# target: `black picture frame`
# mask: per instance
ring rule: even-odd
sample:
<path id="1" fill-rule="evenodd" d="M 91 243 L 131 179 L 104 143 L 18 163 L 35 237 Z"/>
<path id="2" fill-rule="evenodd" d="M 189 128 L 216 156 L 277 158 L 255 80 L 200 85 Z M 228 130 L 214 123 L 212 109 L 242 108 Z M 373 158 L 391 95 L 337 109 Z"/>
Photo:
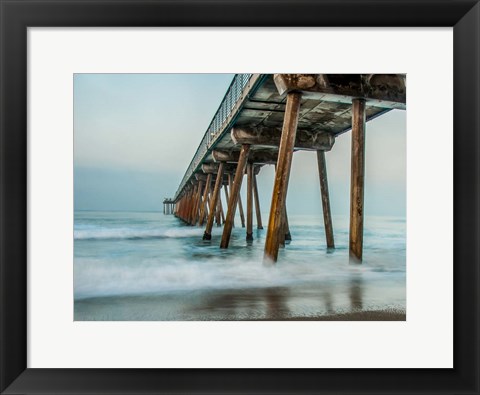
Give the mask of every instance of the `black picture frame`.
<path id="1" fill-rule="evenodd" d="M 118 1 L 60 0 L 0 0 L 1 41 L 0 150 L 0 390 L 3 394 L 130 394 L 177 393 L 334 394 L 386 393 L 405 394 L 479 394 L 479 230 L 479 182 L 480 6 L 477 1 L 432 0 L 406 1 L 393 0 L 281 1 L 221 1 L 203 0 L 166 1 L 124 0 Z M 164 369 L 27 369 L 27 68 L 27 28 L 35 26 L 109 26 L 114 27 L 137 26 L 360 26 L 453 27 L 454 37 L 454 369 L 444 369 Z"/>

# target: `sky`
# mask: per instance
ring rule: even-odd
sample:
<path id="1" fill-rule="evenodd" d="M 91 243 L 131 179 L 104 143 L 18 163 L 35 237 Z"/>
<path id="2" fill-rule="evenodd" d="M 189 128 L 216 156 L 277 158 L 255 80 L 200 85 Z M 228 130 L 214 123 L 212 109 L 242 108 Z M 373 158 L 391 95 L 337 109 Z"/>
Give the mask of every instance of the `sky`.
<path id="1" fill-rule="evenodd" d="M 74 74 L 74 194 L 76 210 L 162 211 L 164 197 L 173 197 L 188 166 L 234 75 L 230 74 Z M 365 215 L 392 216 L 406 216 L 406 111 L 394 110 L 367 123 L 366 134 Z M 287 200 L 288 214 L 304 214 L 321 215 L 321 205 L 316 153 L 309 151 L 298 151 L 293 157 Z M 326 153 L 328 178 L 332 213 L 336 215 L 349 215 L 351 132 L 337 137 L 332 150 Z M 268 214 L 273 184 L 274 166 L 264 166 L 257 178 L 262 211 Z M 245 202 L 246 182 L 242 185 L 242 195 Z"/>

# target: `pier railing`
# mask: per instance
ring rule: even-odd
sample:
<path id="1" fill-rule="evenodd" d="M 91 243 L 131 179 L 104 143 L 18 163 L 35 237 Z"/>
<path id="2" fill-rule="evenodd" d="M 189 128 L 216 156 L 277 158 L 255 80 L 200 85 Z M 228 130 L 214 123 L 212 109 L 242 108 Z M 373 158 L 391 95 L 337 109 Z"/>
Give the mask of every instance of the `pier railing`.
<path id="1" fill-rule="evenodd" d="M 249 93 L 255 88 L 262 78 L 260 74 L 236 74 L 231 83 L 220 105 L 208 127 L 193 157 L 191 162 L 186 171 L 173 200 L 177 201 L 187 183 L 198 169 L 205 157 L 215 145 L 228 129 Z"/>

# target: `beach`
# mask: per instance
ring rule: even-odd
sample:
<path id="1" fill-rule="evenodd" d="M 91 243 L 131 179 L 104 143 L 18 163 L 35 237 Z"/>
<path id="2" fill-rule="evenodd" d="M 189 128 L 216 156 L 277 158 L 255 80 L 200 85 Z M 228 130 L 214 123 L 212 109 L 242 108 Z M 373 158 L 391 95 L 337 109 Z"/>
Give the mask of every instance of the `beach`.
<path id="1" fill-rule="evenodd" d="M 337 248 L 330 250 L 325 247 L 323 228 L 320 220 L 305 216 L 291 216 L 292 242 L 281 249 L 277 265 L 267 267 L 263 263 L 263 250 L 265 230 L 255 230 L 253 242 L 245 242 L 245 230 L 237 222 L 229 249 L 223 250 L 218 247 L 222 228 L 214 227 L 211 241 L 202 241 L 202 228 L 187 226 L 172 215 L 167 216 L 160 213 L 106 212 L 76 212 L 75 220 L 74 297 L 74 320 L 79 321 L 162 321 L 289 320 L 406 320 L 405 220 L 400 218 L 379 217 L 366 219 L 364 263 L 352 264 L 348 256 L 348 219 L 334 217 Z"/>
<path id="2" fill-rule="evenodd" d="M 229 321 L 340 321 L 402 321 L 406 320 L 406 314 L 401 305 L 381 306 L 369 306 L 364 309 L 361 305 L 361 300 L 353 299 L 350 307 L 334 307 L 330 305 L 332 296 L 321 292 L 304 292 L 297 294 L 287 289 L 258 289 L 254 290 L 214 291 L 200 294 L 199 292 L 182 293 L 181 295 L 158 295 L 124 296 L 91 298 L 75 302 L 75 319 L 79 321 Z"/>

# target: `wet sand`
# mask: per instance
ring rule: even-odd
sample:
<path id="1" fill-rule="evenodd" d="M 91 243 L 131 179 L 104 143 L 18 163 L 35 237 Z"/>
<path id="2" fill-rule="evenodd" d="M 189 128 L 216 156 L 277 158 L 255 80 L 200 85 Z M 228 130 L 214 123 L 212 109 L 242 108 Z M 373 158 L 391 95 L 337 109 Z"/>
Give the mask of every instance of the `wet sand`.
<path id="1" fill-rule="evenodd" d="M 281 287 L 246 289 L 208 290 L 161 294 L 97 297 L 74 301 L 75 321 L 251 321 L 263 320 L 272 321 L 406 321 L 405 304 L 401 297 L 386 304 L 380 298 L 376 298 L 377 292 L 364 292 L 363 288 L 354 284 L 348 288 L 328 287 L 313 284 L 300 287 Z"/>
<path id="2" fill-rule="evenodd" d="M 349 313 L 341 313 L 334 315 L 326 315 L 314 317 L 298 317 L 284 320 L 289 321 L 406 321 L 406 315 L 405 311 L 398 309 L 388 309 L 386 310 L 362 311 L 351 312 Z"/>

